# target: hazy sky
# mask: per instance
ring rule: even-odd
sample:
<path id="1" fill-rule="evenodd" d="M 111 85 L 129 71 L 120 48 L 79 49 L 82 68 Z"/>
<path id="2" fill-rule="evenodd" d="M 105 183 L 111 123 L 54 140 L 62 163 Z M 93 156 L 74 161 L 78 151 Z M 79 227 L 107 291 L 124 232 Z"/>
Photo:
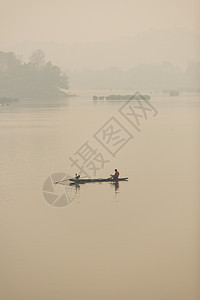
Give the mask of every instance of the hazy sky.
<path id="1" fill-rule="evenodd" d="M 167 28 L 180 27 L 194 30 L 200 32 L 200 0 L 107 0 L 87 0 L 83 1 L 79 0 L 30 0 L 0 0 L 1 7 L 0 28 L 0 47 L 12 45 L 20 43 L 24 41 L 35 41 L 44 42 L 51 41 L 61 43 L 66 43 L 76 41 L 98 41 L 109 40 L 116 37 L 127 35 L 133 35 L 151 28 Z"/>

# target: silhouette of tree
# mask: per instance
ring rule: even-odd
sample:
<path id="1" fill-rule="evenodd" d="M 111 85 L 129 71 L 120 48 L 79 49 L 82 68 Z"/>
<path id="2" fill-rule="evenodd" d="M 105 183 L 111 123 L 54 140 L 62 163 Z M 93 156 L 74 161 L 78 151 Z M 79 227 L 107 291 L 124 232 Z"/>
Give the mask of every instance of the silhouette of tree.
<path id="1" fill-rule="evenodd" d="M 45 54 L 42 50 L 38 49 L 39 50 L 34 51 L 30 57 L 30 64 L 34 65 L 35 66 L 39 69 L 43 66 L 45 65 Z"/>
<path id="2" fill-rule="evenodd" d="M 67 95 L 60 89 L 68 89 L 68 78 L 66 74 L 61 71 L 59 67 L 55 66 L 50 62 L 45 63 L 45 54 L 42 50 L 37 50 L 32 54 L 28 63 L 22 63 L 22 57 L 17 58 L 13 52 L 6 53 L 0 52 L 0 96 L 23 97 L 63 97 Z"/>

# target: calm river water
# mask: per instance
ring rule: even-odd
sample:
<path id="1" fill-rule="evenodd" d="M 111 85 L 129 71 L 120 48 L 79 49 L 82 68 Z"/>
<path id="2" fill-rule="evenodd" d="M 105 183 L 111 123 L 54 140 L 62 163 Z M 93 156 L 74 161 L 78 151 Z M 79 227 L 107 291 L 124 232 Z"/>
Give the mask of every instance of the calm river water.
<path id="1" fill-rule="evenodd" d="M 6 300 L 84 300 L 134 300 L 199 300 L 199 222 L 200 136 L 200 96 L 190 95 L 182 95 L 176 97 L 154 94 L 150 102 L 155 110 L 146 110 L 136 107 L 137 113 L 134 126 L 130 121 L 122 113 L 124 101 L 92 101 L 92 95 L 108 95 L 119 91 L 75 91 L 80 97 L 63 100 L 21 101 L 10 106 L 0 107 L 0 176 L 1 264 L 0 279 L 1 285 L 0 298 Z M 73 167 L 69 157 L 77 164 L 84 161 L 84 171 L 92 177 L 108 177 L 117 167 L 121 177 L 129 177 L 128 182 L 110 183 L 95 183 L 78 185 L 53 185 L 54 180 L 61 180 L 66 175 L 74 176 L 79 170 L 77 165 Z M 130 91 L 120 91 L 127 95 Z"/>

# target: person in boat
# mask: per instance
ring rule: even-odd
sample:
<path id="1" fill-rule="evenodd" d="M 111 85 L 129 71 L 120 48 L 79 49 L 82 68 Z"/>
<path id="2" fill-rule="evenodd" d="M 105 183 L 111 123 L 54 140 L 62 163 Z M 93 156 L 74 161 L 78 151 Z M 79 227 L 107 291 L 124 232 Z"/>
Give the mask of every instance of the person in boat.
<path id="1" fill-rule="evenodd" d="M 81 176 L 76 173 L 75 176 L 76 179 L 78 180 L 80 177 Z"/>
<path id="2" fill-rule="evenodd" d="M 119 173 L 117 169 L 115 169 L 115 174 L 110 176 L 115 180 L 118 180 L 119 176 Z"/>

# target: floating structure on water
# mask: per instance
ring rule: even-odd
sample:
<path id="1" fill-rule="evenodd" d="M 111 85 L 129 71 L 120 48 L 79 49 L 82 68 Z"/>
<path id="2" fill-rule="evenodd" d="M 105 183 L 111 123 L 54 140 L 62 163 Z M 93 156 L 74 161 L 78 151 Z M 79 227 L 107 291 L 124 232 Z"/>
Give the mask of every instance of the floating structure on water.
<path id="1" fill-rule="evenodd" d="M 2 106 L 6 105 L 10 105 L 11 103 L 19 101 L 19 99 L 18 98 L 4 97 L 0 97 L 0 103 Z"/>
<path id="2" fill-rule="evenodd" d="M 118 95 L 112 94 L 114 95 L 104 96 L 93 96 L 93 100 L 150 100 L 151 98 L 151 96 L 149 95 L 133 94 L 135 95 Z"/>
<path id="3" fill-rule="evenodd" d="M 179 91 L 175 90 L 172 90 L 169 92 L 169 96 L 179 96 L 180 92 L 179 94 Z"/>

